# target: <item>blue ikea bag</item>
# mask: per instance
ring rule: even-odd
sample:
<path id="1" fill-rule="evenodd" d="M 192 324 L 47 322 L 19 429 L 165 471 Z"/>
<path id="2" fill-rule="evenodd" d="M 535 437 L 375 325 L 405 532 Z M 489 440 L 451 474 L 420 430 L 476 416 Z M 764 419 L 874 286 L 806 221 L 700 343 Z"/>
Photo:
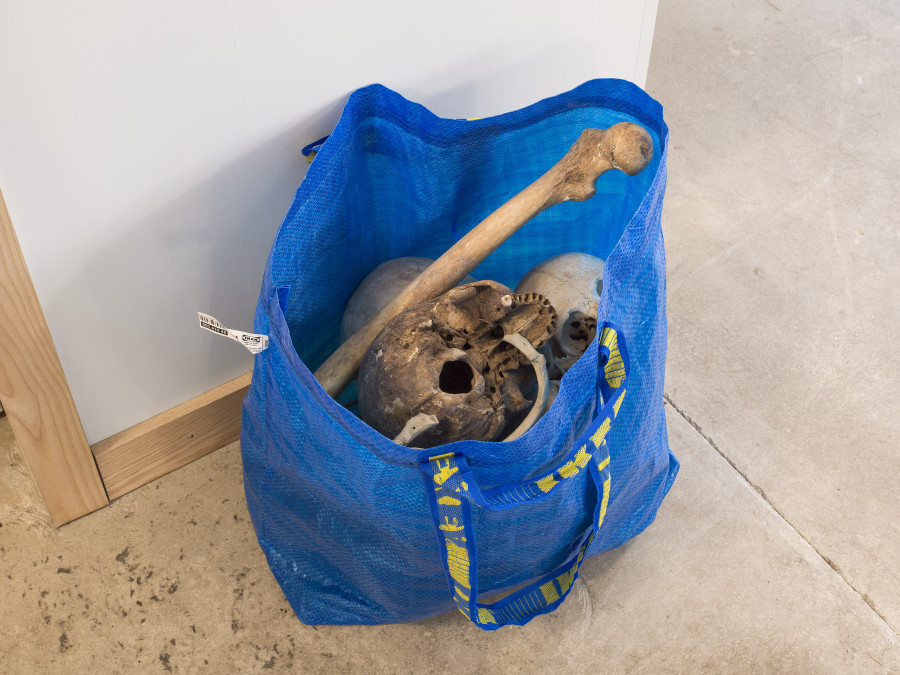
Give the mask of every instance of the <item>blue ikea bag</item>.
<path id="1" fill-rule="evenodd" d="M 418 620 L 456 608 L 484 630 L 518 624 L 556 608 L 570 590 L 584 558 L 618 546 L 650 525 L 679 468 L 669 449 L 663 409 L 663 385 L 666 344 L 665 256 L 660 221 L 665 182 L 667 130 L 660 105 L 635 85 L 620 80 L 595 80 L 517 111 L 481 120 L 442 119 L 380 84 L 353 92 L 332 135 L 322 144 L 277 235 L 267 263 L 253 329 L 270 337 L 270 348 L 256 355 L 251 387 L 244 401 L 241 438 L 247 505 L 266 560 L 298 617 L 307 624 L 373 624 Z M 650 131 L 656 147 L 651 165 L 635 178 L 609 171 L 597 181 L 597 193 L 589 202 L 558 204 L 530 221 L 472 273 L 477 279 L 492 279 L 512 287 L 536 263 L 563 252 L 582 251 L 606 259 L 596 340 L 564 377 L 553 407 L 529 432 L 513 442 L 461 441 L 423 451 L 397 445 L 362 422 L 351 410 L 352 388 L 336 401 L 328 396 L 311 374 L 336 347 L 345 303 L 362 279 L 381 262 L 401 256 L 438 257 L 481 220 L 548 170 L 568 149 L 585 127 L 608 127 L 623 120 L 639 123 Z"/>

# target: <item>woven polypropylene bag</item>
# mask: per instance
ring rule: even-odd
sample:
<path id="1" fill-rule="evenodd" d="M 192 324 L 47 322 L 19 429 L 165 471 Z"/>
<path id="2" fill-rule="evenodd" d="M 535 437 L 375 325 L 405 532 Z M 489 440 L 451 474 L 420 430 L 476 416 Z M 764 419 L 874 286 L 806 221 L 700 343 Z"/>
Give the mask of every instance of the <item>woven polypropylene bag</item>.
<path id="1" fill-rule="evenodd" d="M 270 348 L 256 355 L 252 383 L 244 404 L 241 438 L 248 510 L 272 571 L 301 621 L 312 624 L 369 624 L 417 620 L 458 607 L 484 629 L 525 621 L 557 606 L 571 586 L 583 558 L 620 545 L 649 526 L 679 467 L 669 450 L 663 408 L 663 383 L 666 346 L 665 261 L 660 219 L 665 183 L 667 130 L 660 105 L 633 84 L 617 80 L 596 80 L 518 111 L 475 121 L 442 119 L 378 84 L 352 94 L 335 130 L 319 150 L 276 237 L 267 266 L 255 318 L 255 332 L 270 335 Z M 639 123 L 651 132 L 655 146 L 652 164 L 635 178 L 610 170 L 597 181 L 597 193 L 590 201 L 556 205 L 529 222 L 472 273 L 477 279 L 492 279 L 512 287 L 533 265 L 560 252 L 583 251 L 607 260 L 598 314 L 598 339 L 564 377 L 553 408 L 526 435 L 510 443 L 462 441 L 425 451 L 397 446 L 326 394 L 311 374 L 337 346 L 343 308 L 360 281 L 381 262 L 401 256 L 437 257 L 490 213 L 532 182 L 561 158 L 585 127 L 607 127 L 623 120 Z M 484 604 L 494 594 L 524 585 L 511 604 Z"/>

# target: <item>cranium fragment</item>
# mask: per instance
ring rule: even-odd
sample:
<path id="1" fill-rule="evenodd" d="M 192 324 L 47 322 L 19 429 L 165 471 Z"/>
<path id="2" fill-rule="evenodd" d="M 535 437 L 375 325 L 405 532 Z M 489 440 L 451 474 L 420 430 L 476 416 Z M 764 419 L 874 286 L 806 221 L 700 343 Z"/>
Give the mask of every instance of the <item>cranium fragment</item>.
<path id="1" fill-rule="evenodd" d="M 342 321 L 340 339 L 343 342 L 361 328 L 434 262 L 432 259 L 421 257 L 402 257 L 386 261 L 377 267 L 365 277 L 348 301 Z M 476 280 L 468 275 L 462 283 L 469 283 Z"/>
<path id="2" fill-rule="evenodd" d="M 549 339 L 555 326 L 556 315 L 548 300 L 536 294 L 515 294 L 501 284 L 491 281 L 480 281 L 457 287 L 431 301 L 411 307 L 388 322 L 365 353 L 358 375 L 359 408 L 362 419 L 384 435 L 394 439 L 410 420 L 419 414 L 434 415 L 439 423 L 415 437 L 415 446 L 426 448 L 463 439 L 491 441 L 496 439 L 513 416 L 525 410 L 529 404 L 511 373 L 523 366 L 531 367 L 531 358 L 505 339 L 518 333 L 537 350 Z"/>
<path id="3" fill-rule="evenodd" d="M 574 252 L 559 255 L 539 263 L 524 276 L 516 287 L 516 293 L 537 293 L 547 298 L 558 314 L 558 323 L 550 344 L 551 355 L 561 375 L 582 355 L 594 338 L 596 332 L 597 312 L 602 285 L 604 261 L 589 254 Z"/>

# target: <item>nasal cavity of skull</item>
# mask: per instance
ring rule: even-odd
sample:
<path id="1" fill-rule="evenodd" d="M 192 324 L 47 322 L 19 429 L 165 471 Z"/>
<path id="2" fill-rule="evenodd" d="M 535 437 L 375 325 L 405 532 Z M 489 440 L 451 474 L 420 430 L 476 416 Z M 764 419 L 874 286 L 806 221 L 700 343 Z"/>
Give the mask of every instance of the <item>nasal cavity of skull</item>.
<path id="1" fill-rule="evenodd" d="M 594 321 L 586 317 L 582 317 L 574 318 L 570 317 L 567 330 L 569 341 L 585 343 L 592 341 L 596 330 Z"/>
<path id="2" fill-rule="evenodd" d="M 442 391 L 449 394 L 461 394 L 470 392 L 472 388 L 473 371 L 469 364 L 464 361 L 446 361 L 443 366 L 439 378 L 439 386 Z"/>

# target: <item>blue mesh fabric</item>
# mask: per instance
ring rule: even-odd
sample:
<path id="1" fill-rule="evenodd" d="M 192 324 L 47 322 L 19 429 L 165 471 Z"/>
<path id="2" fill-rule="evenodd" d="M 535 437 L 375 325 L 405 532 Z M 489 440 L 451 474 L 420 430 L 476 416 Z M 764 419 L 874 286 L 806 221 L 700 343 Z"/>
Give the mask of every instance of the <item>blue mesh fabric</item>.
<path id="1" fill-rule="evenodd" d="M 655 141 L 652 165 L 634 178 L 612 170 L 597 180 L 597 194 L 587 202 L 561 204 L 539 215 L 493 253 L 472 275 L 513 286 L 537 262 L 566 251 L 585 251 L 607 260 L 597 322 L 614 321 L 628 345 L 632 363 L 624 403 L 609 435 L 611 490 L 605 522 L 590 546 L 589 555 L 618 546 L 650 525 L 679 468 L 669 450 L 663 410 L 663 384 L 666 347 L 665 260 L 660 220 L 665 183 L 667 130 L 660 105 L 633 84 L 617 80 L 597 80 L 509 114 L 473 121 L 443 119 L 378 84 L 352 94 L 335 130 L 319 151 L 277 235 L 264 276 L 253 330 L 271 336 L 270 347 L 256 356 L 251 388 L 244 402 L 241 438 L 248 509 L 270 567 L 299 618 L 308 624 L 371 624 L 416 620 L 453 609 L 418 465 L 429 453 L 396 445 L 376 432 L 324 392 L 311 374 L 336 347 L 345 302 L 366 274 L 387 259 L 412 255 L 436 258 L 486 216 L 541 175 L 565 153 L 583 129 L 632 120 L 648 128 Z M 478 583 L 485 599 L 552 571 L 571 555 L 573 543 L 589 522 L 598 496 L 584 475 L 557 489 L 548 499 L 501 511 L 472 508 L 478 559 Z M 463 453 L 481 489 L 530 477 L 566 453 L 597 412 L 598 351 L 596 342 L 565 376 L 555 406 L 525 435 L 512 443 L 456 442 L 440 450 Z"/>

